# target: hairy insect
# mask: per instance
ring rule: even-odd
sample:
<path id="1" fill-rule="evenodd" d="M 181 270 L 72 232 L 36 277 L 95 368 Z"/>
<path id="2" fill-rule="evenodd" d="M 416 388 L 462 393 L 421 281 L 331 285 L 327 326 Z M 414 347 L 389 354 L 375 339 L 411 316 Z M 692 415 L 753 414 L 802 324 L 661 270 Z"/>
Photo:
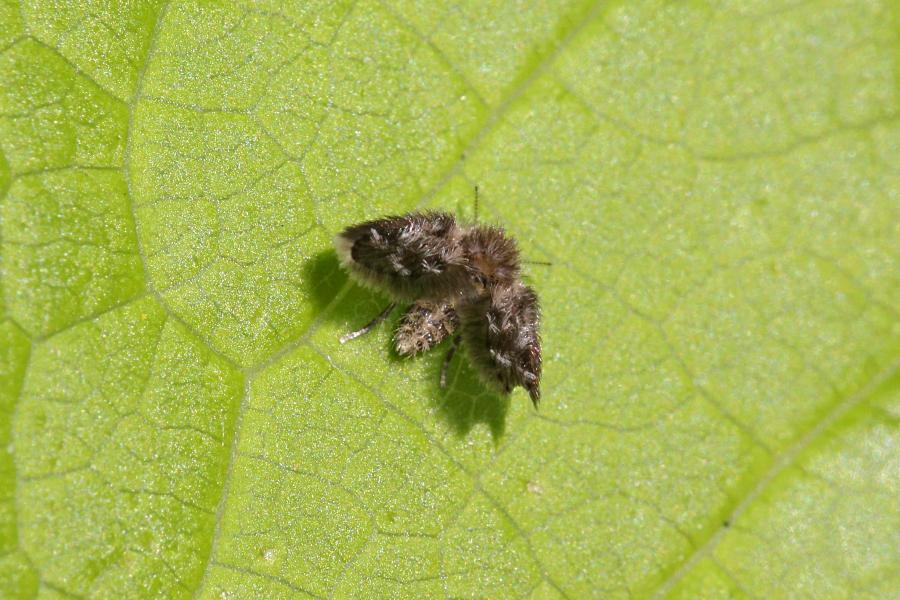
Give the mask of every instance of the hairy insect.
<path id="1" fill-rule="evenodd" d="M 446 372 L 457 347 L 462 343 L 472 364 L 483 380 L 505 394 L 518 386 L 526 388 L 536 408 L 540 398 L 541 355 L 539 332 L 540 311 L 537 297 L 533 290 L 521 282 L 519 253 L 515 241 L 499 227 L 459 224 L 451 214 L 427 212 L 381 218 L 351 226 L 336 236 L 335 244 L 340 261 L 358 282 L 387 293 L 394 301 L 364 327 L 341 337 L 343 343 L 369 332 L 392 312 L 398 302 L 412 302 L 394 334 L 395 348 L 400 355 L 413 356 L 429 350 L 448 338 L 452 339 L 440 376 L 441 388 L 446 386 Z"/>

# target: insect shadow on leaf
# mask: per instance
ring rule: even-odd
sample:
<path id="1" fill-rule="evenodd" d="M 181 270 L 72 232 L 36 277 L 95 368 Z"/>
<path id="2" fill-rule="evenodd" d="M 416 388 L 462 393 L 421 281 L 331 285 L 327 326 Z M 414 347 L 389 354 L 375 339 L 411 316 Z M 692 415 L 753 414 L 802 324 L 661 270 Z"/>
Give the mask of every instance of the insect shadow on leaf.
<path id="1" fill-rule="evenodd" d="M 305 262 L 303 276 L 304 280 L 310 283 L 310 299 L 319 311 L 323 310 L 329 306 L 347 283 L 348 277 L 346 273 L 341 267 L 336 254 L 332 248 L 321 251 Z"/>

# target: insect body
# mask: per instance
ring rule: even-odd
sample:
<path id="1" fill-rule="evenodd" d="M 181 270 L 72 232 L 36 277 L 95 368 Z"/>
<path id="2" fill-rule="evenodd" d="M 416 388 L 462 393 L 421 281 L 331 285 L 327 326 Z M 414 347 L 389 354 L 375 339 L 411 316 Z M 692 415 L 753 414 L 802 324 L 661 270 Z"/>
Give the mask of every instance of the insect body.
<path id="1" fill-rule="evenodd" d="M 388 293 L 395 300 L 368 325 L 341 338 L 342 343 L 366 333 L 390 314 L 398 301 L 413 302 L 402 318 L 394 336 L 395 346 L 400 355 L 412 356 L 426 351 L 453 335 L 441 375 L 441 386 L 445 386 L 447 366 L 461 340 L 469 357 L 482 379 L 507 394 L 516 386 L 525 387 L 536 407 L 540 398 L 541 353 L 538 329 L 540 316 L 536 294 L 520 281 L 520 261 L 515 241 L 497 227 L 459 225 L 451 215 L 434 212 L 388 217 L 351 226 L 336 236 L 335 243 L 341 264 L 360 282 Z"/>

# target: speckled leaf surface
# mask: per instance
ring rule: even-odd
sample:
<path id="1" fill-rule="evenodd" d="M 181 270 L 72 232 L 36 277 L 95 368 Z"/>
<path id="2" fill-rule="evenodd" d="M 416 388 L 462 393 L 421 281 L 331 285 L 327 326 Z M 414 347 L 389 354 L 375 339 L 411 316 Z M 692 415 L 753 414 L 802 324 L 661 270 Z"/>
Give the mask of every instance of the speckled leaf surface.
<path id="1" fill-rule="evenodd" d="M 893 0 L 552 2 L 383 0 L 286 2 L 2 2 L 0 24 L 0 596 L 6 598 L 180 598 L 384 597 L 603 598 L 887 597 L 900 588 L 900 374 L 900 229 L 900 8 Z M 329 246 L 335 231 L 365 217 L 432 206 L 471 217 L 475 184 L 481 189 L 481 219 L 503 223 L 534 262 L 526 274 L 544 303 L 545 400 L 537 413 L 520 390 L 506 401 L 484 390 L 463 360 L 454 361 L 449 392 L 436 386 L 441 354 L 403 362 L 389 352 L 390 324 L 343 347 L 336 338 L 374 315 L 387 301 L 346 281 Z"/>

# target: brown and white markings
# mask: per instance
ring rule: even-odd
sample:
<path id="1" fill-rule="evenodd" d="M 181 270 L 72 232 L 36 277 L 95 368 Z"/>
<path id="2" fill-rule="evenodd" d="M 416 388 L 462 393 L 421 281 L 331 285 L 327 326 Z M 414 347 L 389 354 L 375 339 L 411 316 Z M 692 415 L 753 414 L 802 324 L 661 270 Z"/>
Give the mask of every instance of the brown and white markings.
<path id="1" fill-rule="evenodd" d="M 446 386 L 446 371 L 457 346 L 462 342 L 473 365 L 483 380 L 505 394 L 518 386 L 526 388 L 536 408 L 540 398 L 541 354 L 539 333 L 540 311 L 537 297 L 533 290 L 521 282 L 519 253 L 515 241 L 499 227 L 458 224 L 452 215 L 436 211 L 386 217 L 351 226 L 336 236 L 335 245 L 341 263 L 358 282 L 387 293 L 394 301 L 367 325 L 342 337 L 343 343 L 367 333 L 390 314 L 398 302 L 414 302 L 404 315 L 394 336 L 395 347 L 400 355 L 411 356 L 427 351 L 452 335 L 452 341 L 441 372 L 441 387 Z"/>
<path id="2" fill-rule="evenodd" d="M 505 394 L 511 392 L 514 387 L 519 386 L 526 388 L 536 408 L 540 399 L 541 352 L 538 328 L 540 317 L 538 299 L 533 290 L 519 281 L 490 287 L 490 293 L 478 295 L 459 306 L 462 338 L 472 363 L 486 381 L 495 382 Z"/>

